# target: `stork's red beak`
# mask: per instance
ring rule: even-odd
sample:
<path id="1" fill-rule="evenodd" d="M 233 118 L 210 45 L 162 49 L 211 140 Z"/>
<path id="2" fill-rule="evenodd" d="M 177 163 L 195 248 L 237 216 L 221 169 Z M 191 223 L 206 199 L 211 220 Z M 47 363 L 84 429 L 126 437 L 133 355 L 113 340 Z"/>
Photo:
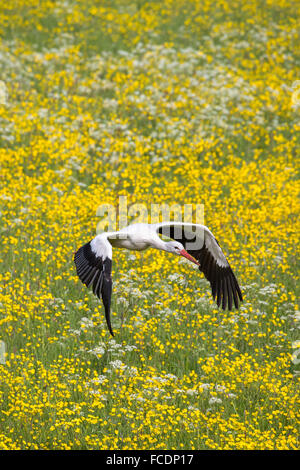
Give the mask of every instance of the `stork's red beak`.
<path id="1" fill-rule="evenodd" d="M 199 266 L 201 264 L 198 261 L 185 250 L 184 249 L 179 252 L 181 256 L 185 257 L 186 258 L 190 261 L 194 263 Z"/>

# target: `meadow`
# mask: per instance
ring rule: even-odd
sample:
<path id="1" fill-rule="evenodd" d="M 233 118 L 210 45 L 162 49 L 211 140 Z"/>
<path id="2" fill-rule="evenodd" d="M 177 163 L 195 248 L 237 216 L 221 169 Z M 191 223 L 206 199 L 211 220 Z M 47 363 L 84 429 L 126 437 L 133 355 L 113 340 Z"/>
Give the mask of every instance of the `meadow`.
<path id="1" fill-rule="evenodd" d="M 299 292 L 299 116 L 300 108 L 299 55 L 299 2 L 292 0 L 220 0 L 109 1 L 105 0 L 12 0 L 0 4 L 0 336 L 2 351 L 0 359 L 0 449 L 299 449 L 300 310 L 297 303 Z M 101 302 L 78 281 L 72 252 L 94 237 L 99 219 L 95 212 L 101 203 L 117 205 L 120 196 L 127 196 L 128 203 L 204 204 L 204 223 L 214 232 L 241 285 L 244 301 L 238 311 L 219 311 L 211 297 L 210 286 L 194 266 L 171 255 L 150 250 L 143 253 L 114 250 L 112 316 L 115 338 L 107 331 Z"/>

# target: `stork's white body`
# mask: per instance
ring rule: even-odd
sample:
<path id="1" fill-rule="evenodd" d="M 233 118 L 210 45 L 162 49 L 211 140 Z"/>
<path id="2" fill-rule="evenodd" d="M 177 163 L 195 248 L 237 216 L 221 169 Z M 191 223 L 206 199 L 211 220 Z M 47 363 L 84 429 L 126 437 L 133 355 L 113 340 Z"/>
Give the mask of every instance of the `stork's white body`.
<path id="1" fill-rule="evenodd" d="M 123 248 L 131 250 L 142 251 L 152 246 L 154 242 L 160 240 L 156 233 L 150 229 L 151 225 L 142 223 L 137 223 L 128 226 L 122 229 L 118 232 L 113 232 L 108 236 L 109 240 L 113 247 Z"/>

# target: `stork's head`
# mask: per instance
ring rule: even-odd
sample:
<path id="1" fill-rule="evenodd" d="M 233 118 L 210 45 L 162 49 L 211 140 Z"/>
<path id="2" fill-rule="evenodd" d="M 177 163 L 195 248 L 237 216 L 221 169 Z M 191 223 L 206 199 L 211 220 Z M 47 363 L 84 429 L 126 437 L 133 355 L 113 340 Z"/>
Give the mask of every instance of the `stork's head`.
<path id="1" fill-rule="evenodd" d="M 165 242 L 165 250 L 171 253 L 173 253 L 184 257 L 196 264 L 199 265 L 199 262 L 193 257 L 185 250 L 183 245 L 179 242 L 175 241 L 167 241 L 169 242 Z"/>

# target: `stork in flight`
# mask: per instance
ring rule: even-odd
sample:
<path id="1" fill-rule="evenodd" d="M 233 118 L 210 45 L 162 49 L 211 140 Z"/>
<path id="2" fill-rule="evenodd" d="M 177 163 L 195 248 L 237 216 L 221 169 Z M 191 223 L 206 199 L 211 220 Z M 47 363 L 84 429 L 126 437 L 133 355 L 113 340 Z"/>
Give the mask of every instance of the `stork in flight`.
<path id="1" fill-rule="evenodd" d="M 99 235 L 78 249 L 74 256 L 77 273 L 81 281 L 88 287 L 92 286 L 93 292 L 98 298 L 102 297 L 105 311 L 105 317 L 110 334 L 114 337 L 110 317 L 110 310 L 112 287 L 111 269 L 112 265 L 112 247 L 141 251 L 151 247 L 185 257 L 198 266 L 210 283 L 213 297 L 219 308 L 222 304 L 222 308 L 232 310 L 233 302 L 236 308 L 240 307 L 238 302 L 243 300 L 240 288 L 233 272 L 216 239 L 210 230 L 205 225 L 177 222 L 163 222 L 155 224 L 149 224 L 139 223 L 130 225 L 117 232 L 105 232 Z M 163 241 L 159 235 L 168 236 L 171 241 Z"/>

